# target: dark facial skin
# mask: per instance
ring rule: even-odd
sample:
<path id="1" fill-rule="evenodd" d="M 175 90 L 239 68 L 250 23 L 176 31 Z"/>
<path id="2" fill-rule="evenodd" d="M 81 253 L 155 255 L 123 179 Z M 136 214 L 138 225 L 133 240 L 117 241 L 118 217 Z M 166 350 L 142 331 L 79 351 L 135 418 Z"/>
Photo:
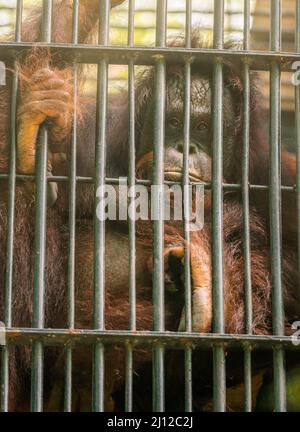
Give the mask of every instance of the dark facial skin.
<path id="1" fill-rule="evenodd" d="M 206 75 L 202 76 L 198 73 L 193 71 L 191 85 L 191 112 L 190 135 L 190 181 L 211 182 L 212 142 L 213 137 L 212 124 L 212 93 L 211 78 Z M 184 86 L 185 80 L 182 70 L 167 72 L 165 140 L 165 180 L 180 181 L 182 176 L 184 133 Z M 113 103 L 109 113 L 107 125 L 107 176 L 116 178 L 128 175 L 128 121 L 127 104 Z M 152 179 L 154 115 L 155 102 L 150 93 L 145 98 L 145 105 L 140 109 L 141 100 L 137 101 L 136 108 L 142 110 L 142 118 L 136 121 L 136 154 L 137 178 Z M 238 119 L 231 91 L 225 86 L 223 94 L 223 123 L 224 127 L 223 148 L 224 181 L 231 182 L 235 169 L 233 165 L 236 152 L 236 142 L 235 130 Z M 95 105 L 89 106 L 89 114 L 84 118 L 84 126 L 78 128 L 77 173 L 80 176 L 93 176 L 95 172 Z M 77 186 L 77 212 L 82 217 L 93 217 L 94 190 L 88 182 Z M 60 189 L 65 188 L 64 193 L 60 193 L 58 199 L 58 205 L 64 208 L 66 195 L 68 196 L 68 184 L 61 183 Z M 64 175 L 68 167 L 64 166 L 53 171 L 57 175 Z M 146 80 L 144 85 L 154 89 Z M 68 154 L 67 160 L 71 159 Z"/>
<path id="2" fill-rule="evenodd" d="M 193 74 L 191 86 L 191 108 L 189 165 L 190 169 L 190 181 L 211 182 L 211 165 L 213 132 L 212 127 L 212 97 L 211 82 L 208 77 Z M 179 181 L 182 175 L 184 135 L 184 79 L 180 73 L 171 76 L 167 82 L 165 138 L 165 179 Z M 223 143 L 224 177 L 227 182 L 231 177 L 234 149 L 234 142 L 235 118 L 234 105 L 230 91 L 225 87 L 224 92 L 223 115 L 224 134 Z M 154 126 L 153 122 L 154 102 L 152 101 L 148 105 L 145 119 L 139 141 L 138 160 L 144 155 L 153 150 L 153 134 Z M 147 173 L 143 172 L 143 176 L 150 177 L 150 168 Z"/>

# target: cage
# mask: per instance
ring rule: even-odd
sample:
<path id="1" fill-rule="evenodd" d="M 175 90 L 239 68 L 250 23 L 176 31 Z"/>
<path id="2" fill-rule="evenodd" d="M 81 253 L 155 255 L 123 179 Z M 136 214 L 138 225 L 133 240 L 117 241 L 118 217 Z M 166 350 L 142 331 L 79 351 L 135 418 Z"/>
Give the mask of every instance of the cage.
<path id="1" fill-rule="evenodd" d="M 300 394 L 293 401 L 290 395 L 291 380 L 299 390 L 297 327 L 300 319 L 299 294 L 298 267 L 300 182 L 299 169 L 299 85 L 292 86 L 290 80 L 299 60 L 300 34 L 300 2 L 279 1 L 255 2 L 206 1 L 150 2 L 101 0 L 90 2 L 91 14 L 86 1 L 64 2 L 73 11 L 71 15 L 55 14 L 59 1 L 43 0 L 40 23 L 39 41 L 24 36 L 23 19 L 27 12 L 22 0 L 18 0 L 13 8 L 15 12 L 14 37 L 0 43 L 1 61 L 5 64 L 7 77 L 0 99 L 7 98 L 5 123 L 9 125 L 9 158 L 5 169 L 1 169 L 1 278 L 3 325 L 1 329 L 1 410 L 85 410 L 102 411 L 106 409 L 145 410 L 212 410 L 216 411 L 268 409 L 282 411 L 299 406 Z M 158 217 L 152 223 L 153 233 L 150 302 L 152 320 L 149 328 L 139 329 L 137 314 L 147 314 L 138 295 L 139 258 L 145 251 L 137 243 L 137 221 L 129 218 L 126 234 L 117 238 L 115 246 L 110 246 L 115 234 L 108 234 L 109 224 L 104 218 L 105 202 L 100 192 L 107 185 L 119 185 L 119 179 L 107 176 L 108 135 L 111 120 L 115 134 L 121 133 L 124 126 L 117 115 L 126 102 L 128 138 L 127 156 L 126 165 L 125 184 L 134 190 L 139 185 L 162 187 L 166 184 L 190 185 L 191 98 L 194 67 L 210 64 L 211 106 L 211 181 L 200 183 L 211 195 L 211 269 L 212 325 L 209 332 L 194 331 L 194 305 L 191 260 L 189 220 L 183 217 L 183 254 L 175 264 L 182 288 L 180 296 L 184 313 L 181 326 L 166 329 L 166 303 L 172 293 L 166 293 L 164 198 L 162 193 L 154 193 L 153 198 Z M 38 53 L 50 52 L 55 67 L 67 69 L 72 77 L 72 103 L 74 107 L 67 161 L 69 171 L 63 175 L 53 174 L 49 168 L 50 140 L 49 123 L 42 122 L 36 147 L 35 173 L 19 172 L 20 113 L 18 107 L 24 58 L 33 50 Z M 238 195 L 242 210 L 242 227 L 239 235 L 242 241 L 244 326 L 244 330 L 230 335 L 226 330 L 226 289 L 224 233 L 224 196 Z M 265 260 L 271 268 L 264 276 L 272 291 L 271 330 L 268 334 L 254 334 L 252 291 L 253 280 L 252 227 L 253 194 L 267 203 L 266 242 L 268 250 Z M 239 70 L 242 78 L 242 138 L 240 143 L 242 174 L 239 182 L 224 181 L 224 77 L 229 63 Z M 170 66 L 180 66 L 184 77 L 183 100 L 182 174 L 178 181 L 165 179 L 164 156 L 166 125 L 166 86 Z M 153 78 L 153 171 L 151 180 L 137 179 L 136 94 L 137 68 L 150 67 Z M 261 74 L 265 108 L 269 125 L 268 165 L 260 168 L 269 170 L 267 182 L 251 182 L 251 103 L 253 70 Z M 86 157 L 90 147 L 79 153 L 77 143 L 85 113 L 77 113 L 79 80 L 87 73 L 82 64 L 94 67 L 89 83 L 85 88 L 85 106 L 90 104 L 89 96 L 96 93 L 94 122 L 82 132 L 88 136 L 89 127 L 94 128 L 94 171 L 91 176 L 78 171 L 79 159 Z M 287 135 L 296 157 L 289 159 L 296 177 L 282 181 L 281 143 Z M 93 269 L 82 293 L 77 286 L 80 277 L 77 271 L 78 231 L 87 236 L 80 246 L 83 261 Z M 125 293 L 109 292 L 106 266 L 117 257 L 118 261 L 108 273 L 111 278 L 123 271 L 128 280 Z M 93 212 L 87 231 L 83 228 L 87 217 L 84 211 L 80 221 L 78 207 L 78 190 L 83 184 L 83 194 L 93 196 Z M 99 21 L 96 41 L 82 42 L 82 9 L 87 20 Z M 56 200 L 62 187 L 68 197 L 63 218 L 54 216 L 55 208 L 46 205 L 50 194 Z M 127 328 L 107 327 L 106 320 L 118 315 L 118 300 L 126 305 Z M 192 46 L 193 26 L 212 37 L 212 46 Z M 296 310 L 289 325 L 294 332 L 286 334 L 286 299 L 288 295 L 292 296 Z M 34 198 L 27 204 L 18 197 L 18 189 L 35 183 Z M 112 85 L 117 102 L 110 103 L 109 82 L 115 75 L 124 88 L 121 92 Z M 63 251 L 49 249 L 46 242 L 53 236 L 53 242 L 63 240 Z M 241 40 L 242 47 L 227 47 L 224 36 Z M 64 36 L 63 25 L 72 29 L 67 38 L 53 38 L 53 28 Z M 30 366 L 20 382 L 14 375 L 24 367 L 24 357 Z M 176 37 L 179 29 L 181 45 L 169 44 L 167 36 Z M 296 213 L 284 217 L 284 209 L 291 202 Z M 61 301 L 67 305 L 63 322 L 58 311 Z M 22 280 L 27 278 L 33 291 L 22 290 Z M 51 325 L 48 317 L 55 309 L 57 316 L 53 322 L 66 324 Z M 151 15 L 152 27 L 146 26 L 143 13 Z M 107 293 L 115 299 L 107 313 Z M 19 387 L 28 389 L 20 397 L 14 397 Z M 184 206 L 189 207 L 189 194 L 183 193 Z M 59 287 L 62 292 L 52 300 L 48 298 Z M 110 22 L 116 43 L 110 44 Z M 80 328 L 76 322 L 77 313 L 83 313 Z M 291 240 L 282 237 L 288 225 Z M 47 258 L 52 252 L 54 258 L 50 268 Z M 282 17 L 289 21 L 282 32 Z M 137 33 L 146 39 L 139 46 Z M 289 46 L 282 50 L 282 35 Z M 155 36 L 154 46 L 149 47 L 149 39 Z M 291 42 L 290 25 L 295 27 Z M 23 310 L 16 297 L 26 304 Z M 204 24 L 196 24 L 200 14 Z M 21 261 L 25 250 L 29 259 Z M 112 376 L 113 386 L 107 376 L 108 370 Z M 15 236 L 25 241 L 16 244 Z M 234 248 L 234 239 L 228 239 L 229 244 Z M 86 380 L 91 384 L 85 389 L 83 384 Z M 61 230 L 57 241 L 55 229 Z M 115 358 L 122 358 L 115 367 Z M 292 295 L 287 291 L 293 284 Z M 281 117 L 283 99 L 284 113 Z"/>

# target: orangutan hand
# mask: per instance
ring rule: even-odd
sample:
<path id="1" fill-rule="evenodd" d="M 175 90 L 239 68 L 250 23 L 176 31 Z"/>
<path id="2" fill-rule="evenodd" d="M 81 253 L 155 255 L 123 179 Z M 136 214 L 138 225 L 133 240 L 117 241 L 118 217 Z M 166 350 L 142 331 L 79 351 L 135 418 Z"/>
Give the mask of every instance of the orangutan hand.
<path id="1" fill-rule="evenodd" d="M 36 148 L 39 128 L 46 120 L 50 120 L 48 127 L 50 138 L 56 142 L 62 141 L 70 134 L 73 114 L 72 95 L 72 88 L 66 71 L 61 72 L 53 70 L 49 68 L 44 68 L 39 70 L 30 78 L 25 77 L 21 78 L 21 87 L 20 101 L 18 109 L 18 139 L 17 143 L 18 155 L 18 171 L 23 174 L 34 174 L 35 170 Z M 56 200 L 55 183 L 49 183 L 48 192 L 53 195 L 50 199 L 50 205 Z M 51 161 L 54 159 L 49 153 L 48 166 L 48 174 L 51 175 L 52 169 Z M 33 184 L 27 183 L 26 188 L 31 194 L 35 192 Z"/>
<path id="2" fill-rule="evenodd" d="M 200 237 L 196 244 L 191 241 L 190 248 L 191 283 L 192 293 L 192 330 L 195 332 L 206 333 L 211 331 L 212 321 L 212 291 L 211 268 L 211 260 L 210 251 L 207 243 L 199 241 Z M 165 288 L 171 290 L 181 289 L 184 285 L 184 267 L 186 264 L 184 261 L 184 246 L 175 246 L 165 250 Z M 185 331 L 185 309 L 183 311 L 179 327 L 179 331 Z"/>

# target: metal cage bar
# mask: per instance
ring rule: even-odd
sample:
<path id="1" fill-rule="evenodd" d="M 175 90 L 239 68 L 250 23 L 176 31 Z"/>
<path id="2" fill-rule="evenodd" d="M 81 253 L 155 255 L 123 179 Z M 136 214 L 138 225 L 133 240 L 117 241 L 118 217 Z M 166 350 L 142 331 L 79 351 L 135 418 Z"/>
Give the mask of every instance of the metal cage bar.
<path id="1" fill-rule="evenodd" d="M 104 207 L 104 201 L 102 198 L 104 193 L 106 164 L 106 125 L 107 109 L 108 87 L 108 62 L 104 55 L 98 64 L 97 89 L 96 127 L 95 178 L 95 204 L 102 216 L 100 219 L 95 215 L 94 222 L 94 319 L 94 329 L 105 329 L 105 234 Z M 100 341 L 94 348 L 93 373 L 93 411 L 102 411 L 105 409 L 104 402 L 104 389 L 105 369 L 104 346 Z M 110 0 L 99 1 L 99 45 L 107 45 L 109 40 L 109 22 Z M 100 201 L 99 198 L 99 190 L 100 192 Z"/>
<path id="2" fill-rule="evenodd" d="M 281 158 L 280 154 L 281 140 L 281 91 L 280 84 L 281 74 L 280 65 L 272 63 L 270 70 L 270 158 L 269 162 L 270 166 L 270 189 L 269 193 L 270 211 L 270 248 L 271 256 L 272 288 L 273 292 L 272 303 L 273 332 L 277 335 L 284 335 L 284 309 L 282 291 L 282 266 L 281 260 L 282 256 L 281 241 L 281 193 L 280 189 L 281 179 Z M 284 362 L 284 351 L 280 349 L 274 349 L 274 402 L 276 411 L 286 411 L 286 388 Z M 270 17 L 271 15 L 270 49 L 279 52 L 281 48 L 281 0 L 271 1 Z"/>
<path id="3" fill-rule="evenodd" d="M 252 294 L 251 271 L 251 254 L 250 231 L 249 176 L 249 146 L 250 112 L 250 74 L 249 65 L 246 58 L 243 67 L 243 83 L 244 87 L 243 116 L 243 155 L 242 178 L 243 221 L 244 227 L 244 276 L 245 298 L 245 330 L 247 334 L 252 334 Z M 244 353 L 244 372 L 245 392 L 244 396 L 245 400 L 245 411 L 252 411 L 252 405 L 251 364 L 251 346 L 245 348 Z M 250 0 L 244 0 L 244 40 L 243 47 L 245 51 L 248 51 L 250 46 Z"/>
<path id="4" fill-rule="evenodd" d="M 128 87 L 129 101 L 128 105 L 129 113 L 129 168 L 128 185 L 132 192 L 131 197 L 135 195 L 134 191 L 136 178 L 136 166 L 135 161 L 136 157 L 135 140 L 135 74 L 134 63 L 131 59 L 128 66 Z M 136 331 L 136 233 L 135 218 L 133 214 L 129 214 L 129 291 L 130 313 L 130 331 Z M 126 349 L 126 353 L 125 408 L 127 412 L 131 412 L 133 408 L 133 350 L 131 345 L 127 344 Z M 128 37 L 128 46 L 134 46 L 134 24 L 135 0 L 129 0 L 128 20 L 129 24 Z M 129 198 L 129 205 L 133 202 L 134 198 Z"/>
<path id="5" fill-rule="evenodd" d="M 236 191 L 242 189 L 242 184 L 234 183 L 223 183 L 222 186 L 223 190 L 229 191 L 232 190 Z M 65 182 L 69 182 L 69 176 L 48 176 L 47 179 L 48 183 L 57 182 L 61 183 Z M 269 191 L 269 185 L 261 185 L 249 184 L 250 191 Z M 34 175 L 27 175 L 17 174 L 15 179 L 25 182 L 27 181 L 30 182 L 34 181 Z M 94 183 L 94 177 L 90 177 L 76 176 L 77 183 Z M 295 193 L 297 187 L 293 186 L 289 186 L 281 185 L 279 190 L 291 193 Z M 193 181 L 189 183 L 192 185 L 197 185 L 202 184 L 207 191 L 212 188 L 211 183 L 201 182 L 201 183 Z M 111 185 L 115 185 L 119 184 L 119 179 L 113 178 L 106 178 L 105 180 L 106 184 Z M 147 186 L 152 184 L 150 180 L 136 180 L 136 185 L 143 185 Z M 176 185 L 180 185 L 180 182 L 164 180 L 164 184 L 171 186 Z M 9 174 L 0 174 L 0 180 L 4 181 L 9 178 Z"/>
<path id="6" fill-rule="evenodd" d="M 8 202 L 8 215 L 7 238 L 6 265 L 5 292 L 5 303 L 4 307 L 5 311 L 5 327 L 12 327 L 12 305 L 13 283 L 13 266 L 14 244 L 15 199 L 16 183 L 16 163 L 17 157 L 16 153 L 17 143 L 16 122 L 17 114 L 18 75 L 18 70 L 17 63 L 15 60 L 14 64 L 11 91 L 11 142 L 9 162 L 8 191 L 9 191 Z M 1 367 L 1 412 L 7 412 L 9 407 L 9 347 L 3 347 Z M 20 42 L 21 38 L 23 7 L 23 0 L 18 0 L 16 7 L 16 16 L 15 41 Z"/>
<path id="7" fill-rule="evenodd" d="M 77 149 L 77 123 L 78 81 L 78 71 L 76 60 L 73 63 L 73 103 L 74 107 L 73 114 L 73 123 L 72 138 L 70 156 L 70 172 L 69 187 L 70 191 L 69 212 L 69 246 L 68 269 L 68 325 L 69 329 L 74 329 L 75 325 L 75 259 L 76 237 L 76 188 L 77 184 L 76 173 Z M 64 411 L 68 413 L 72 411 L 72 357 L 72 348 L 68 346 L 65 350 L 65 381 L 64 404 Z M 78 44 L 78 38 L 79 0 L 73 0 L 73 7 L 72 34 L 72 44 Z"/>
<path id="8" fill-rule="evenodd" d="M 39 139 L 37 147 L 36 168 L 36 203 L 35 226 L 35 247 L 34 270 L 34 286 L 33 317 L 32 324 L 34 328 L 43 328 L 44 324 L 44 305 L 45 283 L 45 258 L 46 236 L 47 210 L 47 180 L 48 158 L 48 136 L 46 127 L 42 126 L 39 133 Z M 44 361 L 43 356 L 43 346 L 41 342 L 37 341 L 32 345 L 32 366 L 31 389 L 31 410 L 35 412 L 39 412 L 43 410 L 43 365 Z M 52 18 L 52 0 L 43 0 L 43 12 L 42 39 L 44 42 L 51 43 Z"/>
<path id="9" fill-rule="evenodd" d="M 224 334 L 224 313 L 223 272 L 223 191 L 222 187 L 223 177 L 223 80 L 222 57 L 215 59 L 213 70 L 212 118 L 213 124 L 212 163 L 212 270 L 213 292 L 213 328 L 214 332 Z M 226 383 L 225 356 L 224 347 L 220 344 L 213 345 L 213 401 L 214 411 L 226 411 Z M 214 0 L 214 48 L 219 49 L 223 49 L 224 17 L 224 0 Z"/>
<path id="10" fill-rule="evenodd" d="M 185 77 L 184 104 L 184 121 L 183 154 L 183 204 L 184 238 L 185 242 L 184 259 L 185 263 L 184 268 L 185 308 L 185 331 L 190 332 L 192 331 L 192 295 L 190 259 L 190 253 L 189 246 L 190 240 L 189 223 L 190 195 L 187 189 L 190 182 L 189 179 L 189 160 L 190 134 L 191 100 L 191 62 L 188 60 L 185 64 L 185 69 L 184 73 Z M 192 411 L 192 348 L 188 345 L 185 350 L 185 409 L 188 413 Z M 191 30 L 192 8 L 191 0 L 186 0 L 186 29 L 185 42 L 186 48 L 190 48 L 191 44 Z"/>
<path id="11" fill-rule="evenodd" d="M 165 118 L 166 71 L 166 67 L 164 59 L 158 57 L 155 66 L 155 85 L 154 96 L 155 100 L 154 115 L 154 151 L 153 184 L 158 189 L 153 196 L 154 206 L 156 215 L 153 224 L 153 304 L 154 315 L 153 318 L 155 331 L 163 331 L 165 326 L 164 317 L 164 260 L 163 256 L 164 242 L 164 199 L 163 195 L 164 175 L 163 167 L 164 163 Z M 153 410 L 161 412 L 164 411 L 164 347 L 159 344 L 153 349 Z M 162 0 L 157 8 L 156 31 L 156 46 L 165 48 L 166 38 L 167 0 Z"/>
<path id="12" fill-rule="evenodd" d="M 23 52 L 38 46 L 48 47 L 54 55 L 59 52 L 66 61 L 72 61 L 76 56 L 78 63 L 91 64 L 97 64 L 99 59 L 99 55 L 104 56 L 112 64 L 128 64 L 129 60 L 134 59 L 136 65 L 153 65 L 158 56 L 170 63 L 183 64 L 188 58 L 192 58 L 195 64 L 205 58 L 210 62 L 221 57 L 225 61 L 239 62 L 245 58 L 245 52 L 243 50 L 194 48 L 189 49 L 172 47 L 172 49 L 159 47 L 135 47 L 103 46 L 87 44 L 77 44 L 79 45 L 53 43 L 49 44 L 20 42 L 15 44 L 6 42 L 0 42 L 0 55 L 4 60 L 14 58 L 19 52 Z M 270 62 L 275 62 L 281 65 L 281 71 L 292 71 L 292 62 L 300 60 L 300 54 L 289 52 L 259 51 L 250 50 L 246 55 L 248 57 L 251 70 L 264 71 L 268 71 Z"/>
<path id="13" fill-rule="evenodd" d="M 190 343 L 194 347 L 203 347 L 208 348 L 216 344 L 221 344 L 227 348 L 243 348 L 250 344 L 254 350 L 271 350 L 276 347 L 282 347 L 287 351 L 299 351 L 299 346 L 291 344 L 291 340 L 290 336 L 280 336 L 272 335 L 262 336 L 258 335 L 226 334 L 206 333 L 204 334 L 180 332 L 136 331 L 138 332 L 111 330 L 84 330 L 76 329 L 71 333 L 67 330 L 53 329 L 7 328 L 6 335 L 9 344 L 16 345 L 28 344 L 32 341 L 40 340 L 48 346 L 60 346 L 67 343 L 74 345 L 91 345 L 97 342 L 102 342 L 107 345 L 119 343 L 124 343 L 125 340 L 135 345 L 144 346 L 153 346 L 158 342 L 167 347 L 176 347 L 183 348 Z"/>

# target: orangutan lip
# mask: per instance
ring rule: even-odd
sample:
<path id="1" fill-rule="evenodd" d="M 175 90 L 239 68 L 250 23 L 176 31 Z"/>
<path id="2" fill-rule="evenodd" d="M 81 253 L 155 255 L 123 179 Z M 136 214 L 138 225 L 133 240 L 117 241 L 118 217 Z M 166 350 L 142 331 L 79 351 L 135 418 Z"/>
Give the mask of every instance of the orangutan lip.
<path id="1" fill-rule="evenodd" d="M 166 171 L 164 172 L 165 178 L 165 180 L 170 181 L 182 181 L 182 177 L 183 177 L 182 171 Z M 189 173 L 189 178 L 191 182 L 198 182 L 196 183 L 202 182 L 203 184 L 203 180 L 200 177 L 196 176 L 193 174 Z"/>

